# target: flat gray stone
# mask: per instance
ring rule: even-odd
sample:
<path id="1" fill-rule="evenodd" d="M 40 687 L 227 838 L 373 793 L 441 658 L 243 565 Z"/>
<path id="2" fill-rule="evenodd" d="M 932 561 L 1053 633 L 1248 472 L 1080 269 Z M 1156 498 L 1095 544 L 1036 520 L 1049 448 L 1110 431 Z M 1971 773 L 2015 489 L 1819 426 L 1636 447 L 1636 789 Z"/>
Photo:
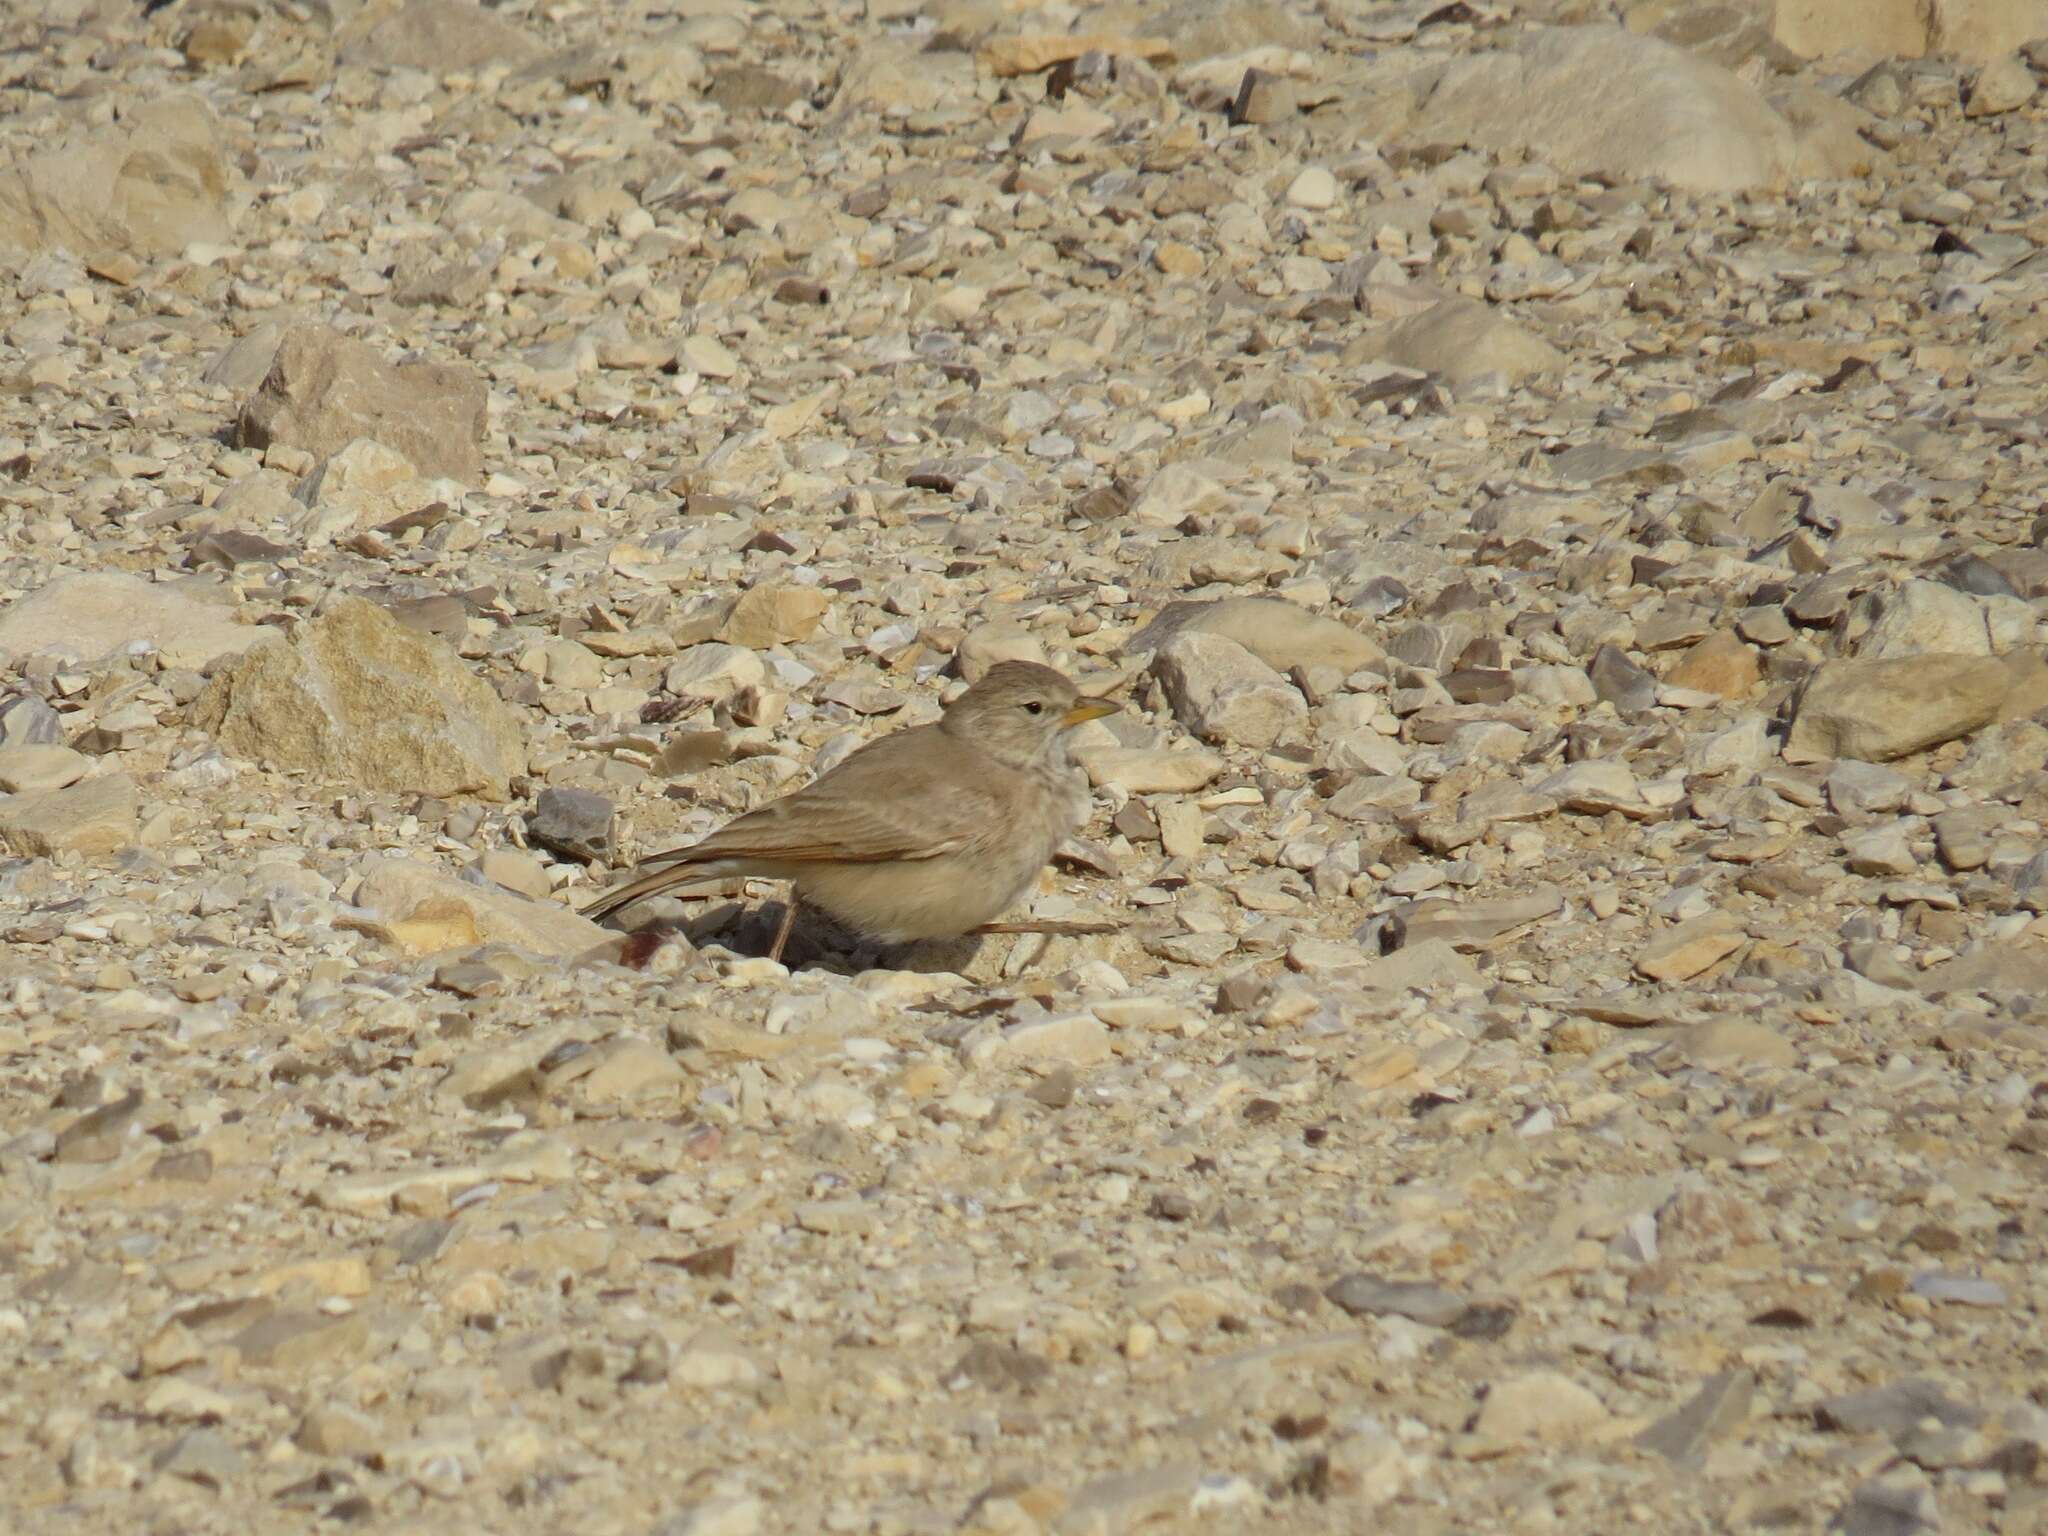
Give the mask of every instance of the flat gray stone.
<path id="1" fill-rule="evenodd" d="M 1351 1316 L 1397 1316 L 1435 1327 L 1447 1327 L 1468 1309 L 1465 1300 L 1441 1286 L 1423 1282 L 1389 1280 L 1363 1272 L 1354 1272 L 1332 1283 L 1324 1292 L 1327 1299 Z"/>
<path id="2" fill-rule="evenodd" d="M 1983 1421 L 1981 1412 L 1949 1397 L 1939 1383 L 1924 1377 L 1901 1378 L 1882 1387 L 1827 1399 L 1816 1408 L 1816 1421 L 1822 1429 L 1848 1433 L 1896 1436 L 1912 1429 L 1929 1417 L 1948 1427 L 1971 1427 Z"/>
<path id="3" fill-rule="evenodd" d="M 1704 1383 L 1694 1397 L 1677 1410 L 1656 1421 L 1636 1437 L 1636 1445 L 1674 1462 L 1695 1462 L 1711 1442 L 1736 1430 L 1749 1416 L 1755 1388 L 1755 1375 L 1744 1368 L 1719 1373 Z"/>

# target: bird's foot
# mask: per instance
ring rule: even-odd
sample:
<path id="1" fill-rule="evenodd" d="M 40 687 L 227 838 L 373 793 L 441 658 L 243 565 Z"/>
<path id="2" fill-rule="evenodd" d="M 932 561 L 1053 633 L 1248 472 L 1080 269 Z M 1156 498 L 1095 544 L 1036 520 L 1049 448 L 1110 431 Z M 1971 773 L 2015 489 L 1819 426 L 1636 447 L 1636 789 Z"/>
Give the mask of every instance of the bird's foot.
<path id="1" fill-rule="evenodd" d="M 970 935 L 994 935 L 1035 934 L 1059 936 L 1085 936 L 1120 932 L 1123 925 L 1115 922 L 1053 919 L 986 923 L 968 930 Z"/>

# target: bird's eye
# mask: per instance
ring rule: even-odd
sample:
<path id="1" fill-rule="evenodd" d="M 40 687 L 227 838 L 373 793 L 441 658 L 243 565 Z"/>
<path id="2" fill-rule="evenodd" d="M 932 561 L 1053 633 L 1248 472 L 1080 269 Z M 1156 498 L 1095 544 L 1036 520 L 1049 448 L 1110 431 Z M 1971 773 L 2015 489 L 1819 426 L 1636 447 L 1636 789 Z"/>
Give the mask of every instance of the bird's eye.
<path id="1" fill-rule="evenodd" d="M 1041 701 L 1027 701 L 1023 706 L 1026 712 L 1034 716 L 1042 714 L 1044 706 Z"/>

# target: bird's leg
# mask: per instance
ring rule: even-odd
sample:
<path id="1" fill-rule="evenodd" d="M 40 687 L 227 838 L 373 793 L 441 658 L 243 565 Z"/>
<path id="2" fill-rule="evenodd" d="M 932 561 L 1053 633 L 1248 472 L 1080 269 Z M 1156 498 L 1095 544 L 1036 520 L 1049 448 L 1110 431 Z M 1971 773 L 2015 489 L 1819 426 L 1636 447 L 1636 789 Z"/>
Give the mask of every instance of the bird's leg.
<path id="1" fill-rule="evenodd" d="M 773 961 L 780 962 L 787 942 L 792 932 L 799 904 L 796 892 L 792 889 L 788 894 L 780 923 L 768 956 Z"/>
<path id="2" fill-rule="evenodd" d="M 1044 919 L 1009 922 L 989 922 L 967 930 L 970 935 L 1044 934 L 1058 936 L 1085 936 L 1121 932 L 1121 924 L 1110 922 L 1074 921 Z"/>

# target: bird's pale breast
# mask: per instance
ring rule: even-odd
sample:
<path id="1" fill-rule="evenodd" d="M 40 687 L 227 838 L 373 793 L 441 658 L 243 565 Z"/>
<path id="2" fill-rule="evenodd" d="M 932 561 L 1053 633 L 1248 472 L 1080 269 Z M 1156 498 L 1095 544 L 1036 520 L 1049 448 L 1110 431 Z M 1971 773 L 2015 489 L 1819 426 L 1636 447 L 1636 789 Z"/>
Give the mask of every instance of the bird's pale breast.
<path id="1" fill-rule="evenodd" d="M 856 864 L 820 861 L 793 872 L 798 894 L 846 926 L 885 943 L 956 937 L 1001 915 L 1025 895 L 1058 846 L 1088 812 L 1086 784 L 1071 769 L 1048 763 L 1040 771 L 993 770 L 1002 782 L 989 784 L 989 812 L 966 847 L 933 858 Z"/>

